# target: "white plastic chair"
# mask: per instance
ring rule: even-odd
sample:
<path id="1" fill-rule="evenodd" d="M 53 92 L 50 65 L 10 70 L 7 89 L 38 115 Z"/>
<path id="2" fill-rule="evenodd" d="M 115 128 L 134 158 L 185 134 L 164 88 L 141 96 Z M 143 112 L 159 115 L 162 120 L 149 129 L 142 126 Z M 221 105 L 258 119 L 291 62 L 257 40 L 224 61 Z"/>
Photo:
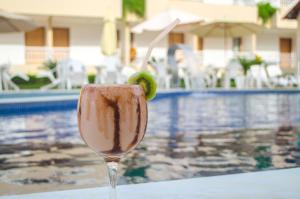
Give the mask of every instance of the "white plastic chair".
<path id="1" fill-rule="evenodd" d="M 231 87 L 231 81 L 232 79 L 235 81 L 237 89 L 241 89 L 245 87 L 244 82 L 245 84 L 245 78 L 243 75 L 242 67 L 238 61 L 239 60 L 231 60 L 227 67 L 226 68 L 225 76 L 224 81 L 224 86 L 227 90 L 228 89 Z"/>
<path id="2" fill-rule="evenodd" d="M 271 84 L 275 87 L 276 86 L 290 86 L 292 84 L 293 80 L 296 77 L 291 76 L 285 77 L 283 77 L 283 73 L 279 65 L 270 65 L 266 67 L 268 68 L 267 69 L 268 75 L 270 79 Z"/>
<path id="3" fill-rule="evenodd" d="M 270 87 L 270 83 L 264 66 L 260 65 L 252 65 L 250 69 L 250 76 L 249 80 L 250 82 L 250 86 L 253 88 L 259 88 L 259 89 L 263 87 L 264 86 Z"/>
<path id="4" fill-rule="evenodd" d="M 105 66 L 103 65 L 97 65 L 95 66 L 97 73 L 96 71 L 95 82 L 93 83 L 98 84 L 104 84 L 104 78 L 103 74 L 105 69 Z"/>
<path id="5" fill-rule="evenodd" d="M 65 59 L 67 60 L 60 61 L 55 68 L 55 69 L 47 71 L 40 72 L 38 75 L 39 78 L 46 77 L 51 81 L 51 83 L 41 88 L 42 90 L 46 90 L 57 86 L 61 89 L 67 89 L 69 90 L 76 86 L 83 86 L 83 85 L 88 83 L 88 80 L 86 74 L 85 66 L 78 61 L 70 59 Z M 57 75 L 56 79 L 53 74 L 55 71 Z"/>
<path id="6" fill-rule="evenodd" d="M 211 65 L 209 65 L 205 68 L 204 73 L 205 74 L 204 77 L 205 85 L 209 88 L 216 88 L 217 86 L 218 75 L 217 77 L 218 70 Z"/>
<path id="7" fill-rule="evenodd" d="M 168 74 L 166 65 L 163 60 L 159 61 L 151 62 L 151 65 L 155 68 L 156 72 L 156 79 L 158 84 L 158 88 L 165 89 L 170 89 L 171 83 L 171 78 L 172 78 L 171 74 Z"/>
<path id="8" fill-rule="evenodd" d="M 119 83 L 124 83 L 124 77 L 122 77 L 121 70 L 121 66 L 120 61 L 117 55 L 113 55 L 115 56 L 109 56 L 103 57 L 103 58 L 100 65 L 98 66 L 97 70 L 96 79 L 95 83 L 100 84 L 112 84 L 116 83 L 121 84 Z"/>
<path id="9" fill-rule="evenodd" d="M 7 63 L 0 64 L 0 91 L 5 90 L 13 89 L 15 90 L 19 90 L 19 87 L 11 80 L 15 77 L 18 77 L 26 81 L 30 80 L 29 79 L 29 77 L 23 73 L 20 72 L 16 73 L 13 75 L 10 74 L 9 70 L 11 66 L 11 65 L 9 62 Z"/>
<path id="10" fill-rule="evenodd" d="M 121 70 L 120 74 L 120 78 L 119 78 L 121 82 L 121 83 L 125 83 L 129 78 L 129 77 L 135 73 L 136 73 L 136 70 L 133 68 L 129 66 L 123 66 L 123 68 Z"/>

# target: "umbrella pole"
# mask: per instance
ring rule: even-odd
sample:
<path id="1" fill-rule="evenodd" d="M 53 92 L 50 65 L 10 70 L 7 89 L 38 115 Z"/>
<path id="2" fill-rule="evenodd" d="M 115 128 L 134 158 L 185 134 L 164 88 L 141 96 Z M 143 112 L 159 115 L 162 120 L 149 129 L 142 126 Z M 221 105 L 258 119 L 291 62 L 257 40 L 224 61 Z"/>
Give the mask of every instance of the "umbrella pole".
<path id="1" fill-rule="evenodd" d="M 228 48 L 227 43 L 227 36 L 225 24 L 224 25 L 224 66 L 226 66 L 227 51 L 227 46 Z"/>

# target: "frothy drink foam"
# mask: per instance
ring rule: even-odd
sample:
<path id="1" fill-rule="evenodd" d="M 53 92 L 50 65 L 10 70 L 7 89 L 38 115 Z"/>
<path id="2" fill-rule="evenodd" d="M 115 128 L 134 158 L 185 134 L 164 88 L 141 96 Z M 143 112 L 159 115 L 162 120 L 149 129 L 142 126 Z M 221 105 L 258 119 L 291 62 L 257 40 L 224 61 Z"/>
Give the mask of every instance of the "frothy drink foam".
<path id="1" fill-rule="evenodd" d="M 145 133 L 147 122 L 147 103 L 143 89 L 137 85 L 110 85 L 106 86 L 92 85 L 87 85 L 82 89 L 78 106 L 78 123 L 81 136 L 88 146 L 92 148 L 95 152 L 104 156 L 108 160 L 113 160 L 118 159 L 124 154 L 135 147 L 142 139 Z"/>

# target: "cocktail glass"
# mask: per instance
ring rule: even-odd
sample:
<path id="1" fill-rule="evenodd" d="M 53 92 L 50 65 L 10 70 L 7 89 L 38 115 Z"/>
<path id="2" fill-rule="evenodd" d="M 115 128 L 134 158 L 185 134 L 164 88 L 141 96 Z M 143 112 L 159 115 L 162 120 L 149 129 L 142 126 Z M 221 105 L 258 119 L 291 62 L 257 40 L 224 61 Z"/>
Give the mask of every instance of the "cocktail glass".
<path id="1" fill-rule="evenodd" d="M 143 138 L 146 130 L 147 122 L 147 103 L 144 91 L 142 87 L 138 85 L 94 85 L 90 84 L 85 86 L 82 88 L 78 104 L 78 125 L 81 136 L 85 143 L 100 156 L 102 156 L 107 164 L 109 180 L 111 185 L 110 198 L 116 198 L 117 171 L 118 163 L 123 156 L 138 145 Z"/>

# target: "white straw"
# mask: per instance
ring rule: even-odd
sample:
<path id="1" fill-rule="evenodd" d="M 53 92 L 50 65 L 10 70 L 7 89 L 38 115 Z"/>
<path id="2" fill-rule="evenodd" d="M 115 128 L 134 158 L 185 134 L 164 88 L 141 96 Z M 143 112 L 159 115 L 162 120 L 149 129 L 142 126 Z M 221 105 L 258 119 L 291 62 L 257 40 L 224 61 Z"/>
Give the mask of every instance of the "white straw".
<path id="1" fill-rule="evenodd" d="M 177 19 L 175 20 L 167 26 L 164 29 L 149 45 L 149 47 L 145 57 L 143 61 L 142 70 L 145 70 L 146 69 L 148 60 L 151 54 L 152 50 L 156 44 L 168 34 L 176 25 L 180 23 L 180 21 L 181 20 Z"/>

